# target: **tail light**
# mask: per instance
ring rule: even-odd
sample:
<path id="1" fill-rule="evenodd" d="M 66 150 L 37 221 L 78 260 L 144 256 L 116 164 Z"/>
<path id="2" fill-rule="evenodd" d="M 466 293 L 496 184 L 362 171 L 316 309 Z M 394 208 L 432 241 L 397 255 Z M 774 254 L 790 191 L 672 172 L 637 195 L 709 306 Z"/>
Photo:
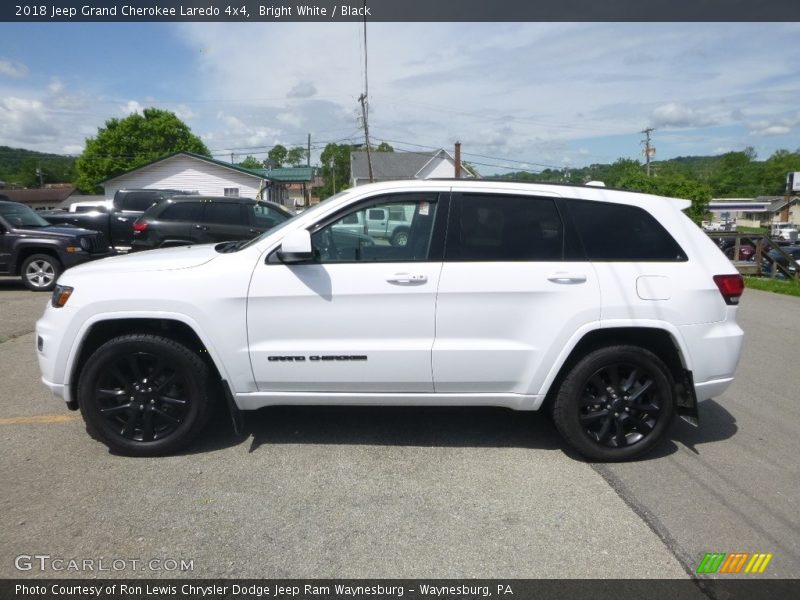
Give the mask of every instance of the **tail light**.
<path id="1" fill-rule="evenodd" d="M 726 275 L 715 275 L 713 279 L 719 290 L 727 305 L 737 305 L 745 287 L 743 277 L 739 274 L 730 274 Z"/>
<path id="2" fill-rule="evenodd" d="M 133 224 L 134 233 L 145 233 L 149 227 L 149 223 L 138 218 Z"/>

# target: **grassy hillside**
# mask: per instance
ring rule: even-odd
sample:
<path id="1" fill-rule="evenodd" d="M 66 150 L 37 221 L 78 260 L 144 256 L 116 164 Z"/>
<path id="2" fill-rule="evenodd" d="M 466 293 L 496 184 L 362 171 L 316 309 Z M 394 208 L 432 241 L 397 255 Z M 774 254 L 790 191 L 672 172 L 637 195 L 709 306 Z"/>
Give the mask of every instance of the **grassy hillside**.
<path id="1" fill-rule="evenodd" d="M 74 163 L 76 158 L 61 155 L 42 153 L 23 149 L 0 146 L 0 181 L 6 182 L 6 186 L 39 187 L 37 168 L 41 168 L 43 184 L 52 183 L 72 182 L 75 177 Z"/>
<path id="2" fill-rule="evenodd" d="M 743 152 L 732 152 L 718 156 L 688 156 L 651 163 L 651 171 L 654 176 L 672 177 L 676 176 L 708 186 L 714 198 L 753 197 L 767 195 L 779 195 L 784 193 L 786 174 L 791 171 L 800 171 L 800 150 L 793 152 L 779 150 L 765 160 L 758 160 L 751 148 Z M 630 176 L 631 171 L 645 169 L 635 160 L 621 159 L 612 164 L 594 164 L 586 167 L 562 170 L 548 169 L 538 173 L 518 172 L 490 177 L 500 179 L 513 179 L 548 182 L 559 182 L 580 184 L 593 180 L 600 180 L 613 187 Z"/>

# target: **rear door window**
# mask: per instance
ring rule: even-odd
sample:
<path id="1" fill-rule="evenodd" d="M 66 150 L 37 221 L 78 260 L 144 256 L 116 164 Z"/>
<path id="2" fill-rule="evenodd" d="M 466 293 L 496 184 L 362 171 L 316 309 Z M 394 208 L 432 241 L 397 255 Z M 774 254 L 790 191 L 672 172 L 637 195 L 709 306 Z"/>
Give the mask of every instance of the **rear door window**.
<path id="1" fill-rule="evenodd" d="M 446 260 L 459 261 L 486 261 L 495 262 L 518 261 L 548 261 L 563 260 L 564 228 L 554 200 L 549 198 L 517 196 L 494 194 L 462 194 L 456 197 L 448 234 Z"/>
<path id="2" fill-rule="evenodd" d="M 199 222 L 202 212 L 202 205 L 198 202 L 184 202 L 168 205 L 159 217 L 160 220 L 175 221 Z"/>
<path id="3" fill-rule="evenodd" d="M 226 225 L 243 225 L 241 214 L 240 203 L 235 203 L 209 202 L 205 204 L 203 216 L 203 222 L 208 223 Z"/>

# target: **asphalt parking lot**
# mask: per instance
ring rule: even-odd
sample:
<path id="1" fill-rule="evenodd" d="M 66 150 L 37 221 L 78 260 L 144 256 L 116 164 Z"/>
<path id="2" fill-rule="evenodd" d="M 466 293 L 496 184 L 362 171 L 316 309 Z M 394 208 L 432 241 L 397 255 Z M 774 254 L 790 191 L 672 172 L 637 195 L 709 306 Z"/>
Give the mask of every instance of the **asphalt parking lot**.
<path id="1" fill-rule="evenodd" d="M 699 430 L 676 420 L 665 443 L 642 461 L 617 465 L 591 465 L 568 453 L 546 416 L 497 409 L 267 408 L 247 418 L 248 437 L 236 439 L 222 412 L 209 431 L 182 455 L 155 459 L 132 459 L 113 455 L 86 434 L 81 420 L 40 384 L 32 330 L 49 296 L 28 292 L 15 280 L 0 277 L 0 577 L 354 577 L 584 577 L 688 577 L 706 552 L 769 552 L 775 554 L 764 576 L 800 578 L 800 469 L 797 461 L 800 385 L 797 351 L 800 334 L 800 299 L 748 290 L 743 299 L 739 319 L 748 336 L 736 383 L 724 396 L 702 404 Z M 106 572 L 15 568 L 19 555 L 48 555 L 53 559 L 125 560 L 123 568 Z M 173 569 L 170 560 L 191 562 L 192 569 Z"/>

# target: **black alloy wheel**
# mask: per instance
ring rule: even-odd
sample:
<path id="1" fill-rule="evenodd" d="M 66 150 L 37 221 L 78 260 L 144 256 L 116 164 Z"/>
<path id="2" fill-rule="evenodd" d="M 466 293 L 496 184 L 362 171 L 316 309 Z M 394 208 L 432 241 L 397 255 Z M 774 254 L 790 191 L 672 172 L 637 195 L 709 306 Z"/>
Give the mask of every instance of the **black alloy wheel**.
<path id="1" fill-rule="evenodd" d="M 654 386 L 653 376 L 647 371 L 637 366 L 624 363 L 617 363 L 599 369 L 590 377 L 584 390 L 579 409 L 580 421 L 583 425 L 585 433 L 598 444 L 616 448 L 633 445 L 639 442 L 652 432 L 662 411 L 660 406 L 663 402 Z"/>
<path id="2" fill-rule="evenodd" d="M 608 462 L 632 459 L 648 451 L 659 441 L 672 419 L 674 410 L 673 381 L 670 371 L 659 357 L 645 349 L 632 346 L 612 346 L 593 351 L 575 365 L 561 384 L 553 405 L 553 417 L 559 431 L 571 446 L 590 460 Z"/>
<path id="3" fill-rule="evenodd" d="M 186 444 L 201 430 L 208 418 L 209 402 L 206 393 L 208 382 L 207 368 L 199 357 L 185 346 L 171 339 L 147 334 L 133 334 L 112 339 L 100 347 L 87 361 L 80 378 L 78 394 L 79 404 L 89 431 L 114 451 L 127 455 L 148 456 L 169 453 Z"/>

